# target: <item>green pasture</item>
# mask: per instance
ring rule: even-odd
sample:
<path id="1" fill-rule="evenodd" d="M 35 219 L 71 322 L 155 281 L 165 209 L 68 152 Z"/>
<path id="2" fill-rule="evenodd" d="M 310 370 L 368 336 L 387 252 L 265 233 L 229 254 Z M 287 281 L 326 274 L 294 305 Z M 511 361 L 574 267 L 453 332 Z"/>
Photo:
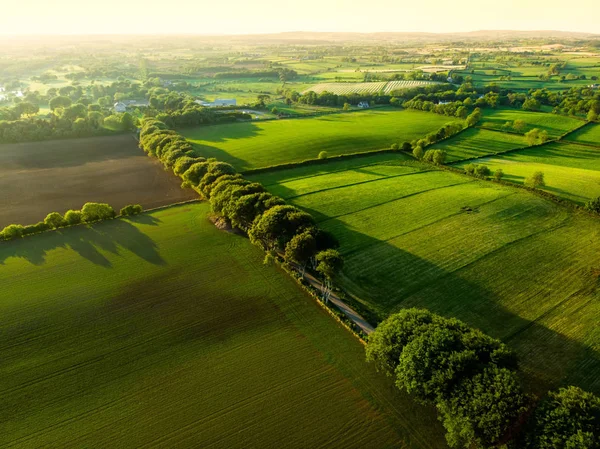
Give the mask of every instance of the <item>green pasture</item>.
<path id="1" fill-rule="evenodd" d="M 389 148 L 391 144 L 416 139 L 438 129 L 451 120 L 444 116 L 418 111 L 371 110 L 366 112 L 354 112 L 328 115 L 314 118 L 279 120 L 208 126 L 182 130 L 182 134 L 193 143 L 198 154 L 207 157 L 214 157 L 233 164 L 238 170 L 247 170 L 262 167 L 317 158 L 321 151 L 326 151 L 329 156 Z"/>
<path id="2" fill-rule="evenodd" d="M 534 112 L 510 109 L 485 109 L 479 126 L 500 130 L 506 122 L 513 122 L 516 120 L 522 120 L 527 124 L 524 133 L 534 128 L 547 131 L 551 138 L 557 138 L 566 133 L 579 127 L 585 123 L 581 120 L 560 115 L 538 112 Z"/>
<path id="3" fill-rule="evenodd" d="M 398 393 L 390 381 L 364 362 L 364 347 L 299 288 L 293 279 L 275 267 L 262 265 L 263 253 L 244 238 L 217 230 L 207 219 L 209 205 L 197 203 L 163 209 L 128 220 L 118 219 L 88 227 L 76 227 L 0 244 L 0 295 L 2 364 L 0 368 L 2 400 L 0 446 L 19 448 L 57 447 L 272 448 L 340 447 L 373 448 L 439 448 L 446 447 L 433 410 L 417 405 Z"/>
<path id="4" fill-rule="evenodd" d="M 582 128 L 567 136 L 564 140 L 572 141 L 583 144 L 592 145 L 600 147 L 600 124 L 589 124 Z"/>
<path id="5" fill-rule="evenodd" d="M 479 159 L 474 162 L 488 166 L 493 171 L 502 168 L 505 180 L 521 184 L 536 171 L 543 171 L 546 186 L 542 189 L 561 197 L 582 204 L 591 199 L 600 196 L 600 148 L 561 142 L 562 143 L 552 143 L 496 157 L 492 156 Z"/>
<path id="6" fill-rule="evenodd" d="M 333 233 L 340 241 L 345 264 L 338 282 L 360 306 L 368 309 L 381 319 L 401 308 L 416 306 L 427 308 L 448 317 L 457 317 L 509 343 L 519 353 L 528 382 L 538 391 L 561 384 L 572 383 L 594 391 L 600 391 L 600 330 L 596 324 L 600 313 L 600 294 L 596 291 L 600 229 L 597 220 L 575 213 L 525 191 L 442 171 L 391 172 L 388 163 L 369 165 L 367 170 L 380 176 L 356 183 L 356 173 L 361 161 L 355 159 L 356 167 L 345 166 L 345 172 L 334 167 L 331 175 L 326 172 L 327 164 L 315 167 L 315 176 L 300 177 L 292 170 L 280 171 L 278 180 L 272 173 L 262 175 L 271 190 L 287 197 L 288 201 L 314 214 L 323 228 Z M 346 172 L 346 186 L 341 180 Z"/>
<path id="7" fill-rule="evenodd" d="M 450 162 L 502 152 L 513 149 L 524 147 L 528 145 L 524 137 L 519 135 L 498 132 L 485 129 L 470 128 L 453 137 L 433 145 L 430 149 L 443 149 L 447 154 L 446 161 Z"/>

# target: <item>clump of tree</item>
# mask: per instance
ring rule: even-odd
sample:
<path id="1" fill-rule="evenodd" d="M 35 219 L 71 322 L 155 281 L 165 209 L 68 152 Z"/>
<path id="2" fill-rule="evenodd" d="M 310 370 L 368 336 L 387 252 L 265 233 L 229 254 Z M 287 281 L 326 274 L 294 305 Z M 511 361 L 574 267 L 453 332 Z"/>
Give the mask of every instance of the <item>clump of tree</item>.
<path id="1" fill-rule="evenodd" d="M 122 208 L 121 207 L 120 214 L 122 216 L 131 216 L 140 214 L 143 210 L 142 206 L 138 204 L 134 204 L 132 205 L 128 205 Z"/>
<path id="2" fill-rule="evenodd" d="M 571 386 L 548 393 L 547 397 L 536 410 L 532 418 L 522 446 L 527 449 L 557 449 L 562 448 L 585 449 L 600 449 L 600 398 L 577 387 Z"/>
<path id="3" fill-rule="evenodd" d="M 465 165 L 464 169 L 466 174 L 468 174 L 483 178 L 487 178 L 491 175 L 491 171 L 488 166 L 480 164 L 471 163 L 466 165 Z"/>
<path id="4" fill-rule="evenodd" d="M 540 171 L 536 171 L 530 177 L 526 178 L 524 184 L 528 187 L 535 189 L 545 187 L 546 183 L 545 185 L 544 173 Z"/>
<path id="5" fill-rule="evenodd" d="M 370 336 L 366 349 L 367 359 L 388 375 L 394 377 L 398 388 L 414 396 L 421 402 L 434 404 L 438 410 L 440 419 L 447 431 L 447 441 L 451 447 L 489 448 L 500 442 L 508 433 L 515 422 L 526 412 L 529 400 L 523 391 L 515 371 L 517 367 L 516 357 L 507 346 L 458 320 L 445 318 L 422 309 L 405 309 L 382 322 Z"/>
<path id="6" fill-rule="evenodd" d="M 442 150 L 438 149 L 431 149 L 424 152 L 422 159 L 423 161 L 432 163 L 436 165 L 441 165 L 444 163 L 446 156 L 446 152 Z"/>
<path id="7" fill-rule="evenodd" d="M 524 135 L 527 142 L 529 146 L 542 144 L 549 140 L 549 136 L 547 130 L 542 130 L 535 128 L 526 133 Z"/>
<path id="8" fill-rule="evenodd" d="M 600 214 L 600 196 L 596 198 L 591 200 L 587 202 L 586 203 L 584 207 L 588 211 Z"/>

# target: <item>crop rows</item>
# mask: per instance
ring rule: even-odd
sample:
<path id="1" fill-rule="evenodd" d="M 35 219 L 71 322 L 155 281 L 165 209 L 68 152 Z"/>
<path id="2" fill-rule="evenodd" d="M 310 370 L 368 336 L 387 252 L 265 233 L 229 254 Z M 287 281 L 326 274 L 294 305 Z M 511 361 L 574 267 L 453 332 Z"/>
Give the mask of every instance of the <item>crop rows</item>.
<path id="1" fill-rule="evenodd" d="M 326 91 L 337 95 L 364 94 L 376 94 L 380 92 L 387 94 L 397 90 L 412 88 L 434 83 L 430 81 L 416 81 L 412 80 L 402 81 L 378 82 L 348 83 L 320 83 L 305 90 L 304 92 L 313 91 L 319 94 Z"/>
<path id="2" fill-rule="evenodd" d="M 261 252 L 242 237 L 220 232 L 207 219 L 208 203 L 174 207 L 136 217 L 136 221 L 116 219 L 87 228 L 78 227 L 2 244 L 0 248 L 0 307 L 3 317 L 0 349 L 3 353 L 0 414 L 5 417 L 0 438 L 1 447 L 259 447 L 263 448 L 290 447 L 397 447 L 398 440 L 415 449 L 432 449 L 445 447 L 433 414 L 399 395 L 390 397 L 391 383 L 364 363 L 364 348 L 305 295 L 293 280 L 272 267 L 263 267 Z"/>

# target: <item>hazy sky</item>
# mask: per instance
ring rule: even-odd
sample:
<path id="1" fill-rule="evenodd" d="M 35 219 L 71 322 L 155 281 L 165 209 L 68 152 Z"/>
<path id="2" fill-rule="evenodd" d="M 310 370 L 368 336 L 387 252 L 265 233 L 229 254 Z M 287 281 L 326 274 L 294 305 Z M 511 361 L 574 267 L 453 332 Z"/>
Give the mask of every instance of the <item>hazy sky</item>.
<path id="1" fill-rule="evenodd" d="M 105 0 L 98 1 L 83 0 L 2 0 L 0 10 L 0 34 L 148 34 L 183 33 L 216 34 L 268 33 L 286 31 L 350 31 L 354 32 L 407 31 L 445 32 L 491 29 L 544 30 L 560 30 L 600 33 L 600 0 L 505 0 L 501 1 L 479 0 L 302 0 L 295 1 L 277 0 Z"/>

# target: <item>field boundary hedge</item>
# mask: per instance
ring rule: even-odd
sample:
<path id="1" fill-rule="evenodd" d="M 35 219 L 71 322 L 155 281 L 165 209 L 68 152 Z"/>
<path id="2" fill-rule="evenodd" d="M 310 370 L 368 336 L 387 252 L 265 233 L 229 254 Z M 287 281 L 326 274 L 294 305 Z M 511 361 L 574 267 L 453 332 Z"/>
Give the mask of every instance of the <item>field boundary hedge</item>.
<path id="1" fill-rule="evenodd" d="M 128 217 L 138 215 L 144 212 L 148 212 L 162 208 L 178 204 L 178 203 L 146 210 L 142 210 L 141 206 L 137 205 L 128 205 L 123 207 L 120 214 L 117 214 L 112 207 L 107 204 L 101 203 L 85 203 L 81 210 L 69 210 L 62 216 L 56 212 L 50 212 L 47 216 L 45 220 L 31 225 L 9 224 L 0 232 L 0 242 L 13 240 L 39 234 L 82 225 L 88 225 L 112 219 Z M 99 206 L 103 206 L 107 215 L 93 220 L 84 220 L 81 216 L 82 211 L 88 205 Z M 49 224 L 49 218 L 52 216 L 61 220 L 57 225 Z M 75 221 L 71 222 L 66 218 L 69 213 L 73 213 L 78 216 Z M 17 232 L 9 237 L 4 231 L 17 230 Z M 129 209 L 129 213 L 124 212 Z"/>

